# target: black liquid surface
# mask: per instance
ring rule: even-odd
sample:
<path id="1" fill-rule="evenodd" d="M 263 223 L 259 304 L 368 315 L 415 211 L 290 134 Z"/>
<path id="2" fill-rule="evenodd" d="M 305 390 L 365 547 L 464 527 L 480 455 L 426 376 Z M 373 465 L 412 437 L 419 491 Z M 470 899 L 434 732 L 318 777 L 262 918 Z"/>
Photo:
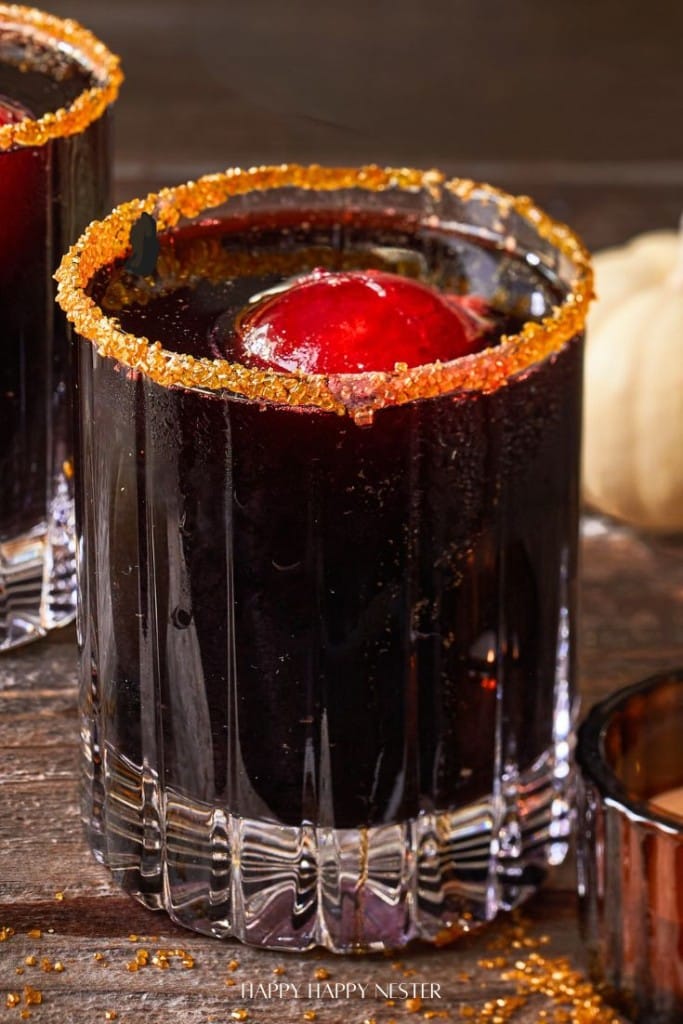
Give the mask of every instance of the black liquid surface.
<path id="1" fill-rule="evenodd" d="M 311 408 L 286 408 L 230 396 L 166 389 L 95 354 L 89 342 L 80 343 L 82 495 L 80 516 L 86 555 L 82 578 L 86 617 L 84 656 L 95 672 L 103 735 L 98 738 L 139 765 L 151 743 L 161 752 L 164 782 L 197 800 L 219 801 L 235 813 L 297 824 L 304 820 L 341 827 L 399 821 L 425 810 L 453 808 L 489 794 L 504 762 L 525 770 L 552 744 L 558 625 L 572 623 L 576 540 L 581 348 L 578 341 L 492 394 L 448 395 L 380 410 L 369 426 Z M 452 291 L 481 290 L 507 331 L 532 311 L 541 315 L 558 293 L 523 261 L 412 225 L 377 221 L 351 228 L 323 215 L 308 229 L 293 226 L 311 219 L 301 212 L 277 223 L 196 228 L 162 240 L 162 256 L 172 250 L 181 266 L 195 262 L 197 239 L 257 254 L 279 270 L 212 282 L 199 276 L 175 291 L 164 277 L 137 286 L 116 269 L 99 276 L 92 291 L 125 328 L 181 350 L 210 355 L 217 333 L 250 296 L 311 265 L 397 268 Z M 295 253 L 285 270 L 280 264 L 283 250 Z"/>
<path id="2" fill-rule="evenodd" d="M 10 540 L 33 529 L 48 518 L 48 504 L 64 462 L 71 458 L 73 445 L 69 401 L 69 355 L 63 314 L 55 307 L 53 274 L 62 255 L 91 219 L 104 213 L 108 203 L 109 173 L 106 157 L 108 122 L 107 115 L 80 135 L 54 140 L 36 148 L 17 148 L 0 155 L 0 541 Z M 92 83 L 90 74 L 76 62 L 31 43 L 26 44 L 15 34 L 0 30 L 0 96 L 21 105 L 34 116 L 61 108 Z"/>
<path id="3" fill-rule="evenodd" d="M 486 312 L 494 327 L 485 344 L 494 344 L 501 334 L 515 332 L 526 319 L 542 319 L 561 298 L 555 286 L 522 260 L 511 259 L 447 232 L 386 215 L 352 213 L 344 219 L 320 211 L 295 214 L 273 213 L 264 222 L 244 218 L 196 225 L 162 235 L 158 264 L 161 269 L 152 285 L 125 272 L 123 259 L 113 268 L 103 268 L 89 287 L 90 294 L 130 332 L 161 341 L 167 349 L 200 357 L 235 359 L 234 328 L 237 319 L 255 298 L 319 267 L 334 271 L 372 269 L 397 273 L 454 296 L 480 291 L 487 295 Z M 216 266 L 227 268 L 224 274 L 215 273 Z"/>
<path id="4" fill-rule="evenodd" d="M 77 96 L 95 84 L 94 77 L 87 69 L 61 50 L 46 47 L 24 35 L 0 26 L 0 94 L 19 102 L 36 118 L 70 105 Z"/>

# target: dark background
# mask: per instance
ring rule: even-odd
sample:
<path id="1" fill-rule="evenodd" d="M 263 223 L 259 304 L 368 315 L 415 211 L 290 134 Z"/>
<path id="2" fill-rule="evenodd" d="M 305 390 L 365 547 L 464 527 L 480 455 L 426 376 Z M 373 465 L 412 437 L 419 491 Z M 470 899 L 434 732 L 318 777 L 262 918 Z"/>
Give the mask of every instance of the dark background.
<path id="1" fill-rule="evenodd" d="M 122 57 L 127 79 L 117 110 L 117 199 L 231 165 L 291 161 L 351 164 L 366 162 L 439 167 L 451 173 L 490 180 L 515 191 L 530 192 L 556 215 L 573 223 L 593 246 L 607 244 L 649 227 L 675 225 L 683 207 L 683 4 L 675 0 L 431 0 L 350 0 L 328 3 L 299 0 L 124 0 L 114 3 L 45 1 L 51 11 L 81 20 Z"/>

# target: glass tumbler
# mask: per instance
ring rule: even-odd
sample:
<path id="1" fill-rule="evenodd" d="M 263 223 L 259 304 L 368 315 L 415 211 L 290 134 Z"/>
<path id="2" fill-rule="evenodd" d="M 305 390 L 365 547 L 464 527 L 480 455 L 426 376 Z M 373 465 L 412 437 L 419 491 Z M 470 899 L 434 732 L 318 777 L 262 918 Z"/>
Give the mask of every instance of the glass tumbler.
<path id="1" fill-rule="evenodd" d="M 65 319 L 54 303 L 53 274 L 61 256 L 94 217 L 102 216 L 110 204 L 109 143 L 110 106 L 116 98 L 121 78 L 118 61 L 98 40 L 78 25 L 26 7 L 0 4 L 0 329 L 3 341 L 0 368 L 0 651 L 44 635 L 47 630 L 73 620 L 76 603 L 72 417 L 70 405 L 70 360 Z"/>
<path id="2" fill-rule="evenodd" d="M 683 668 L 668 670 L 626 687 L 594 707 L 580 728 L 577 754 L 580 767 L 578 842 L 579 889 L 582 927 L 592 975 L 602 986 L 608 998 L 634 1022 L 645 1024 L 678 1024 L 683 1018 L 683 747 Z"/>
<path id="3" fill-rule="evenodd" d="M 190 928 L 263 946 L 300 950 L 319 944 L 339 952 L 400 947 L 415 937 L 443 943 L 521 901 L 566 853 L 570 823 L 579 441 L 583 323 L 591 291 L 590 261 L 577 238 L 524 199 L 432 171 L 284 167 L 225 172 L 122 206 L 86 232 L 59 268 L 59 300 L 78 333 L 78 362 L 81 705 L 85 772 L 84 817 L 94 851 L 126 890 Z M 496 345 L 462 358 L 379 372 L 318 373 L 243 365 L 224 348 L 238 309 L 314 269 L 383 268 L 497 313 L 504 335 Z M 129 232 L 144 210 L 156 220 L 160 247 L 155 273 L 143 278 L 126 271 Z"/>

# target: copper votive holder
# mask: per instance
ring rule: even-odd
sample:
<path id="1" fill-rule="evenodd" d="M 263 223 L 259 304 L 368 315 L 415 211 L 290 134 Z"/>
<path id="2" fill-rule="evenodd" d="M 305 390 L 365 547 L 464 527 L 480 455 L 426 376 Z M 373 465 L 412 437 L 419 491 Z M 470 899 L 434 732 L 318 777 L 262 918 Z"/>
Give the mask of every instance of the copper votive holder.
<path id="1" fill-rule="evenodd" d="M 683 822 L 670 792 L 683 787 L 683 669 L 666 671 L 618 692 L 592 709 L 580 730 L 577 754 L 583 777 L 579 785 L 579 890 L 582 924 L 593 978 L 604 985 L 606 997 L 636 1021 L 651 1024 L 680 1024 L 683 1020 Z"/>

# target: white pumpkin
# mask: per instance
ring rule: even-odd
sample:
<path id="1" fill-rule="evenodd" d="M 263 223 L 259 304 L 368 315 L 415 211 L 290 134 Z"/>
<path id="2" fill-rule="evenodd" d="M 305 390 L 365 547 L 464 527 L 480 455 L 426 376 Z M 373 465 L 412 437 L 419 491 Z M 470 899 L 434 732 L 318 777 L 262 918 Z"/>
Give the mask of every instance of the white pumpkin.
<path id="1" fill-rule="evenodd" d="M 599 253 L 594 258 L 596 299 L 588 318 L 585 377 L 583 464 L 584 499 L 596 509 L 648 530 L 667 532 L 683 531 L 683 227 L 680 235 L 673 231 L 657 231 L 640 236 L 624 246 Z"/>

